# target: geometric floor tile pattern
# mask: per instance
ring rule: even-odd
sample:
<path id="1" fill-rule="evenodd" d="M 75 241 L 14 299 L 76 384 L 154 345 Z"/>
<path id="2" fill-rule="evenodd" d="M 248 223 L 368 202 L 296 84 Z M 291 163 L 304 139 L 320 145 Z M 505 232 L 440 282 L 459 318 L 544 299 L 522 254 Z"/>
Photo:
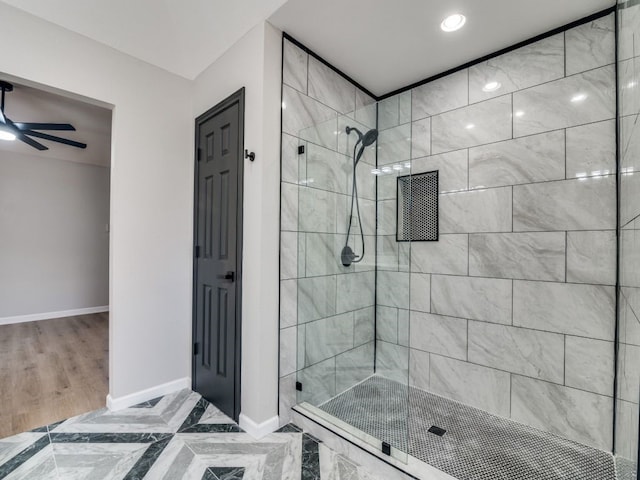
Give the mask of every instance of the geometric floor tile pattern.
<path id="1" fill-rule="evenodd" d="M 317 440 L 291 424 L 259 440 L 255 440 L 243 431 L 231 420 L 197 394 L 189 390 L 184 390 L 117 412 L 102 409 L 34 430 L 0 440 L 0 479 L 13 480 L 261 480 L 378 480 L 360 467 L 327 448 Z"/>

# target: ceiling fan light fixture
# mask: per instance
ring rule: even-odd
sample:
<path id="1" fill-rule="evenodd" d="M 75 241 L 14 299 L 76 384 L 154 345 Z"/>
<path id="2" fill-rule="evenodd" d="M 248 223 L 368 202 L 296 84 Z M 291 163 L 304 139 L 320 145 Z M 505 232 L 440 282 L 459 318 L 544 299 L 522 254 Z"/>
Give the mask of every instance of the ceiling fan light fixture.
<path id="1" fill-rule="evenodd" d="M 13 133 L 5 129 L 1 128 L 0 129 L 0 140 L 9 141 L 15 141 L 17 136 Z"/>

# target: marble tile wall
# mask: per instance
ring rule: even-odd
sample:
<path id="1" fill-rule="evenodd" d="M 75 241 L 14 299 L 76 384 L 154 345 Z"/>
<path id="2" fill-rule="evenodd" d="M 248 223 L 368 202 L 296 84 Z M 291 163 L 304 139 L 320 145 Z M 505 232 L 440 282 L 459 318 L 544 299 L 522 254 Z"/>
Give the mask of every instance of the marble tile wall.
<path id="1" fill-rule="evenodd" d="M 638 39 L 640 35 L 640 4 L 618 1 L 618 16 L 619 40 L 618 44 L 619 132 L 620 169 L 619 176 L 620 228 L 619 232 L 620 280 L 618 292 L 619 319 L 616 414 L 615 438 L 616 442 L 615 454 L 638 469 L 638 449 L 639 435 L 638 426 L 640 379 L 640 191 L 640 157 L 638 147 L 640 143 L 640 126 L 637 121 L 640 110 L 640 68 L 640 61 Z"/>
<path id="2" fill-rule="evenodd" d="M 616 258 L 615 16 L 609 15 L 382 101 L 379 105 L 378 183 L 378 240 L 376 372 L 485 410 L 607 451 L 612 449 Z M 439 170 L 440 241 L 403 243 L 395 242 L 396 188 L 397 176 Z M 624 359 L 628 364 L 621 386 L 626 421 L 638 416 L 629 406 L 638 402 L 638 369 L 640 350 L 640 325 L 630 323 Z M 640 200 L 640 155 L 640 124 L 640 98 L 626 120 L 629 174 L 622 193 Z M 629 304 L 626 312 L 637 322 L 633 312 L 640 312 L 640 263 L 640 237 L 630 225 L 623 234 L 636 266 L 628 268 L 629 291 L 638 309 Z M 640 48 L 627 46 L 626 68 L 629 90 L 640 81 L 631 54 Z M 633 220 L 640 212 L 640 201 L 627 206 L 622 216 Z M 498 82 L 499 89 L 484 88 L 491 82 Z M 638 432 L 627 426 L 627 436 Z"/>
<path id="3" fill-rule="evenodd" d="M 375 166 L 375 152 L 372 148 L 367 151 L 358 167 L 358 189 L 366 252 L 365 260 L 347 269 L 340 263 L 340 252 L 346 241 L 353 171 L 351 155 L 355 136 L 347 137 L 345 126 L 357 127 L 363 132 L 376 126 L 376 104 L 374 100 L 315 58 L 285 39 L 283 65 L 281 201 L 280 362 L 280 416 L 283 423 L 289 422 L 291 405 L 304 401 L 317 405 L 371 375 L 374 367 L 374 310 L 376 197 L 375 178 L 370 172 Z M 355 217 L 349 243 L 357 254 L 361 253 L 360 230 Z M 296 380 L 303 384 L 303 392 L 295 392 Z"/>

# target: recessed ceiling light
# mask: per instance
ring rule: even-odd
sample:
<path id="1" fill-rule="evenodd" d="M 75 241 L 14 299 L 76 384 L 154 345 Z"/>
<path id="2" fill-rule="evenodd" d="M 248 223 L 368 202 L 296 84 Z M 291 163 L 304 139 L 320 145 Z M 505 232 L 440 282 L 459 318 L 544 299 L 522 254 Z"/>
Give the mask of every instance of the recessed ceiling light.
<path id="1" fill-rule="evenodd" d="M 575 94 L 571 99 L 571 102 L 576 103 L 580 102 L 586 99 L 587 98 L 587 94 L 583 93 L 577 93 L 579 94 Z"/>
<path id="2" fill-rule="evenodd" d="M 467 124 L 465 128 L 470 130 L 471 129 L 475 128 L 475 125 L 471 123 L 469 124 Z"/>
<path id="3" fill-rule="evenodd" d="M 521 110 L 519 110 L 515 112 L 515 116 L 517 117 L 521 117 L 524 116 L 525 112 Z"/>
<path id="4" fill-rule="evenodd" d="M 485 92 L 493 92 L 497 90 L 501 87 L 501 83 L 496 81 L 490 81 L 484 86 L 482 90 Z"/>
<path id="5" fill-rule="evenodd" d="M 17 140 L 16 139 L 16 135 L 6 130 L 2 129 L 0 129 L 0 140 L 11 141 Z"/>
<path id="6" fill-rule="evenodd" d="M 466 17 L 463 15 L 458 13 L 449 16 L 444 19 L 441 24 L 441 29 L 446 32 L 452 32 L 462 28 L 466 22 Z"/>

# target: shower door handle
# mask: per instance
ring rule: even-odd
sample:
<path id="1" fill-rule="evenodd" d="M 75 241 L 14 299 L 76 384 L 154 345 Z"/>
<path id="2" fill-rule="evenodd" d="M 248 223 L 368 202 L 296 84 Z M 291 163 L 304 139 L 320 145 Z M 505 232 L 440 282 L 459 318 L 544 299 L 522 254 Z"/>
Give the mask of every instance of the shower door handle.
<path id="1" fill-rule="evenodd" d="M 235 280 L 235 272 L 231 271 L 228 271 L 227 273 L 223 275 L 219 275 L 218 278 L 228 280 L 231 282 L 234 282 Z"/>

